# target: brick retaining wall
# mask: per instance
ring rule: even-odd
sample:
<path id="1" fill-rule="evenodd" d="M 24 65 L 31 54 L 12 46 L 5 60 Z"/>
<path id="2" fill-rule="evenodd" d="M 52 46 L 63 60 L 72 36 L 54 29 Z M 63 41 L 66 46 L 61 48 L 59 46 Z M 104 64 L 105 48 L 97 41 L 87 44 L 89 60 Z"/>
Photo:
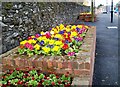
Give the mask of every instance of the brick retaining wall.
<path id="1" fill-rule="evenodd" d="M 28 67 L 33 68 L 34 66 L 34 69 L 39 70 L 39 69 L 43 71 L 50 71 L 61 74 L 64 74 L 68 72 L 74 77 L 79 77 L 79 79 L 82 79 L 87 78 L 87 81 L 89 85 L 92 85 L 92 81 L 93 75 L 95 55 L 96 33 L 96 27 L 91 27 L 88 31 L 85 38 L 84 37 L 83 45 L 81 47 L 82 51 L 81 49 L 76 57 L 76 59 L 68 60 L 67 61 L 66 56 L 62 57 L 63 56 L 41 56 L 35 55 L 31 57 L 24 56 L 20 56 L 17 54 L 15 54 L 17 48 L 16 48 L 12 50 L 7 52 L 7 53 L 0 55 L 1 58 L 2 56 L 2 71 L 7 71 L 5 70 L 16 68 L 18 67 L 22 69 L 22 70 L 26 70 L 27 68 Z M 76 80 L 75 78 L 73 81 L 73 85 L 75 85 L 74 80 Z M 78 83 L 80 83 L 79 81 Z M 81 83 L 80 85 L 82 85 Z M 59 58 L 60 57 L 62 58 Z"/>

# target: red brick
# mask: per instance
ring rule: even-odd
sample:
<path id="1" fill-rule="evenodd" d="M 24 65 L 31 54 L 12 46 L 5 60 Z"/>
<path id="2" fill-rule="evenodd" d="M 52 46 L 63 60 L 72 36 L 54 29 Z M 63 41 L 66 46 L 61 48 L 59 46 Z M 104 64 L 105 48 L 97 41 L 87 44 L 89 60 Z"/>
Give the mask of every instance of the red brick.
<path id="1" fill-rule="evenodd" d="M 58 68 L 58 62 L 54 60 L 53 61 L 53 66 L 54 68 Z"/>
<path id="2" fill-rule="evenodd" d="M 78 69 L 79 67 L 78 63 L 76 62 L 72 62 L 72 65 L 73 69 Z"/>
<path id="3" fill-rule="evenodd" d="M 16 66 L 20 67 L 25 65 L 25 60 L 24 59 L 20 59 L 16 58 L 14 59 L 15 65 Z"/>
<path id="4" fill-rule="evenodd" d="M 44 59 L 42 62 L 42 69 L 46 69 L 45 70 L 48 68 L 47 63 Z"/>
<path id="5" fill-rule="evenodd" d="M 61 68 L 65 68 L 63 69 L 68 68 L 68 61 L 67 63 L 66 61 L 62 63 L 63 67 Z"/>
<path id="6" fill-rule="evenodd" d="M 75 69 L 74 71 L 74 75 L 77 76 L 85 75 L 83 76 L 87 75 L 90 75 L 90 71 L 88 70 L 82 69 L 84 70 Z"/>
<path id="7" fill-rule="evenodd" d="M 25 63 L 25 65 L 23 66 L 28 67 L 26 66 L 32 67 L 33 65 L 32 64 L 32 60 L 26 59 L 22 61 L 26 62 Z"/>
<path id="8" fill-rule="evenodd" d="M 83 62 L 79 64 L 79 69 L 85 69 L 85 63 Z"/>
<path id="9" fill-rule="evenodd" d="M 68 61 L 68 69 L 71 69 L 71 71 L 73 67 L 72 66 L 72 62 L 70 61 Z"/>
<path id="10" fill-rule="evenodd" d="M 58 67 L 60 70 L 63 66 L 62 62 L 58 62 Z"/>
<path id="11" fill-rule="evenodd" d="M 53 66 L 53 62 L 49 60 L 47 62 L 48 68 L 52 68 Z"/>
<path id="12" fill-rule="evenodd" d="M 90 63 L 86 62 L 88 63 L 85 63 L 85 69 L 91 70 L 90 69 Z"/>
<path id="13" fill-rule="evenodd" d="M 13 64 L 13 60 L 10 58 L 6 58 L 8 57 L 4 58 L 3 57 L 2 63 L 8 65 L 12 66 Z"/>
<path id="14" fill-rule="evenodd" d="M 56 69 L 55 72 L 59 74 L 67 74 L 65 73 L 69 72 L 69 74 L 73 74 L 73 71 L 68 69 L 64 70 L 66 69 Z"/>

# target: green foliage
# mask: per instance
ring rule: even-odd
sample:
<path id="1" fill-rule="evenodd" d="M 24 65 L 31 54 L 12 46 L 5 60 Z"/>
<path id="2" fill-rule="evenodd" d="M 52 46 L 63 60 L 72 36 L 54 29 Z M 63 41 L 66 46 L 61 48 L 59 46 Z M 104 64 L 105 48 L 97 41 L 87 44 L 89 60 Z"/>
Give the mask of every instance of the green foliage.
<path id="1" fill-rule="evenodd" d="M 39 73 L 35 70 L 32 70 L 28 72 L 26 72 L 14 70 L 15 71 L 10 72 L 12 71 L 7 72 L 9 73 L 3 74 L 2 82 L 1 80 L 0 83 L 7 86 L 9 82 L 9 85 L 20 87 L 21 87 L 27 83 L 27 86 L 29 87 L 33 86 L 31 87 L 36 87 L 40 84 L 39 83 L 45 87 L 51 85 L 53 85 L 55 87 L 64 87 L 65 84 L 69 84 L 71 81 L 71 77 L 65 75 L 59 76 L 54 75 L 56 74 L 51 74 L 48 76 L 47 76 L 42 73 L 37 74 Z M 59 83 L 60 82 L 62 83 Z"/>

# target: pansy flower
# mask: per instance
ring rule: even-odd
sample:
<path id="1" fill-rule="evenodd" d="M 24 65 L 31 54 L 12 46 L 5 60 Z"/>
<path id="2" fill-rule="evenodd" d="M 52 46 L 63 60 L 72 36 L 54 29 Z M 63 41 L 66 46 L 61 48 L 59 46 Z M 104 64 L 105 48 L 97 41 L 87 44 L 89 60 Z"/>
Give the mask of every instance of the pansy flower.
<path id="1" fill-rule="evenodd" d="M 71 31 L 71 36 L 69 37 L 72 37 L 77 36 L 77 32 L 73 31 L 72 33 Z"/>
<path id="2" fill-rule="evenodd" d="M 31 39 L 27 41 L 29 42 L 27 43 L 34 44 L 36 43 L 36 40 Z"/>
<path id="3" fill-rule="evenodd" d="M 29 49 L 32 50 L 34 49 L 33 45 L 29 43 L 26 43 L 24 46 Z"/>
<path id="4" fill-rule="evenodd" d="M 60 29 L 61 31 L 64 27 L 64 25 L 62 24 L 60 24 Z"/>
<path id="5" fill-rule="evenodd" d="M 82 29 L 83 25 L 77 25 L 78 28 Z"/>
<path id="6" fill-rule="evenodd" d="M 50 32 L 46 32 L 45 34 L 46 38 L 51 38 Z"/>
<path id="7" fill-rule="evenodd" d="M 41 36 L 41 34 L 36 34 L 35 37 L 37 38 Z"/>
<path id="8" fill-rule="evenodd" d="M 37 44 L 33 47 L 37 50 L 40 50 L 40 46 L 41 45 Z"/>
<path id="9" fill-rule="evenodd" d="M 44 41 L 42 40 L 40 43 L 41 46 L 44 45 Z"/>
<path id="10" fill-rule="evenodd" d="M 74 56 L 75 54 L 75 52 L 68 52 L 68 56 Z"/>
<path id="11" fill-rule="evenodd" d="M 31 40 L 33 38 L 30 36 L 26 39 Z"/>
<path id="12" fill-rule="evenodd" d="M 60 31 L 59 34 L 64 34 L 64 31 Z"/>
<path id="13" fill-rule="evenodd" d="M 59 40 L 59 38 L 54 38 L 54 40 Z"/>
<path id="14" fill-rule="evenodd" d="M 65 50 L 69 48 L 68 45 L 69 44 L 64 44 L 62 48 Z"/>
<path id="15" fill-rule="evenodd" d="M 50 48 L 48 47 L 42 47 L 42 48 L 45 53 L 49 53 L 50 52 Z"/>
<path id="16" fill-rule="evenodd" d="M 59 45 L 63 44 L 62 41 L 55 41 L 54 45 L 55 43 L 55 45 Z"/>
<path id="17" fill-rule="evenodd" d="M 56 38 L 63 39 L 62 35 L 60 34 L 56 34 L 54 37 Z"/>
<path id="18" fill-rule="evenodd" d="M 55 40 L 49 40 L 49 44 L 52 45 L 54 44 Z"/>
<path id="19" fill-rule="evenodd" d="M 52 50 L 53 52 L 56 51 L 56 52 L 61 48 L 58 46 L 54 46 Z"/>
<path id="20" fill-rule="evenodd" d="M 77 27 L 76 29 L 78 33 L 80 30 L 81 29 Z"/>
<path id="21" fill-rule="evenodd" d="M 21 40 L 20 45 L 23 45 L 29 41 L 25 40 L 23 41 L 22 42 Z"/>
<path id="22" fill-rule="evenodd" d="M 47 47 L 52 48 L 55 46 L 48 44 Z"/>

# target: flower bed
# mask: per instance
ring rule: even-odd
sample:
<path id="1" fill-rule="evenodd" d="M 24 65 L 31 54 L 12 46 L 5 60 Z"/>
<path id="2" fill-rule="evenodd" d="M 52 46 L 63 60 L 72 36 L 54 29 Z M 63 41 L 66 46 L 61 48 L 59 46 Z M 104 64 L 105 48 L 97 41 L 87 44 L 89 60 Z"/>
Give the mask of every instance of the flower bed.
<path id="1" fill-rule="evenodd" d="M 20 52 L 21 49 L 23 49 L 27 50 L 27 49 L 31 51 L 31 46 L 26 46 L 22 44 L 14 49 L 4 54 L 0 55 L 2 58 L 2 66 L 3 64 L 2 70 L 5 71 L 9 69 L 20 68 L 21 70 L 28 71 L 27 68 L 28 67 L 30 67 L 32 70 L 34 66 L 34 70 L 41 70 L 44 72 L 49 72 L 49 71 L 58 73 L 59 74 L 64 74 L 68 72 L 72 75 L 70 76 L 82 78 L 87 78 L 87 81 L 91 83 L 88 84 L 91 84 L 92 80 L 94 65 L 95 44 L 96 40 L 96 28 L 94 27 L 90 27 L 83 25 L 74 25 L 79 27 L 83 26 L 84 32 L 76 36 L 70 37 L 70 40 L 72 37 L 72 42 L 67 41 L 68 47 L 66 48 L 68 49 L 64 49 L 64 43 L 67 43 L 63 41 L 63 46 L 61 43 L 61 47 L 59 44 L 59 49 L 61 50 L 57 51 L 62 53 L 60 54 L 55 51 L 56 52 L 52 52 L 53 47 L 52 49 L 51 47 L 49 52 L 41 48 L 45 46 L 45 45 L 40 45 L 40 49 L 37 51 L 46 51 L 44 52 L 40 52 L 39 54 L 35 53 L 35 51 L 36 47 L 32 48 L 32 53 L 28 51 L 28 54 L 27 51 Z M 82 40 L 75 42 L 78 39 L 76 39 L 78 36 L 83 38 Z M 36 43 L 32 43 L 32 45 L 35 45 L 39 43 L 39 41 L 36 41 Z M 46 37 L 48 33 L 49 32 L 45 33 L 45 31 L 43 35 Z M 26 41 L 31 40 L 31 37 L 35 37 L 36 36 L 32 36 Z M 77 45 L 79 42 L 82 43 L 80 46 Z M 72 53 L 70 55 L 69 52 L 74 52 L 74 56 Z M 32 41 L 37 40 L 34 38 L 32 38 L 33 39 Z M 75 33 L 80 33 L 78 32 L 77 32 L 77 28 Z M 72 47 L 69 45 L 71 42 L 72 46 Z M 63 35 L 61 34 L 61 36 L 65 36 Z M 20 48 L 21 46 L 24 48 Z M 53 33 L 52 31 L 51 35 Z M 64 40 L 66 39 L 64 38 L 63 38 Z M 66 50 L 67 50 L 69 51 L 67 52 Z M 62 24 L 61 26 L 63 26 Z M 73 35 L 75 35 L 74 33 Z M 53 37 L 52 39 L 54 39 Z M 49 44 L 45 44 L 47 45 Z M 55 44 L 54 46 L 56 46 Z M 19 52 L 18 51 L 19 48 Z M 76 51 L 77 50 L 79 51 Z M 74 80 L 73 81 L 74 83 Z"/>
<path id="2" fill-rule="evenodd" d="M 90 13 L 80 13 L 79 18 L 81 20 L 87 22 L 91 22 L 92 20 L 92 14 Z M 96 15 L 94 15 L 94 21 L 96 21 Z"/>
<path id="3" fill-rule="evenodd" d="M 69 75 L 69 73 L 63 74 L 64 75 L 60 75 L 53 73 L 44 73 L 46 72 L 42 73 L 41 71 L 32 70 L 26 71 L 22 71 L 17 68 L 18 69 L 12 70 L 8 70 L 7 73 L 3 74 L 2 79 L 2 81 L 0 81 L 0 85 L 2 82 L 2 87 L 8 87 L 6 86 L 15 87 L 55 87 L 53 86 L 58 87 L 70 87 L 71 83 L 72 83 L 72 79 Z"/>
<path id="4" fill-rule="evenodd" d="M 18 50 L 19 54 L 22 54 L 30 56 L 37 54 L 38 55 L 55 56 L 53 55 L 58 56 L 63 56 L 67 55 L 70 58 L 72 58 L 77 55 L 75 54 L 78 53 L 80 49 L 79 49 L 83 42 L 82 42 L 84 37 L 85 37 L 87 29 L 88 29 L 88 26 L 80 25 L 69 25 L 65 26 L 62 24 L 59 25 L 61 26 L 57 26 L 55 27 L 50 29 L 50 31 L 43 32 L 43 31 L 39 33 L 41 34 L 35 34 L 37 35 L 28 37 L 28 39 L 21 42 L 20 41 L 20 46 Z"/>

